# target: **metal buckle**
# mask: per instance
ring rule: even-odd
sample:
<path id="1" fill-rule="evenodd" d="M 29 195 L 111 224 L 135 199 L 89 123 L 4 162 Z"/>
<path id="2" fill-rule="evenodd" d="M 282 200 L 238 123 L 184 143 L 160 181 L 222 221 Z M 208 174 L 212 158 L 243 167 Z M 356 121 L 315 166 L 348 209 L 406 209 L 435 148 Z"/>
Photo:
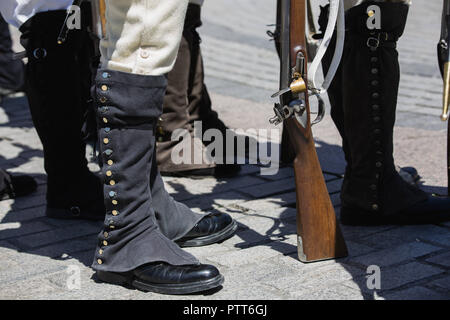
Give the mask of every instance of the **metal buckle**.
<path id="1" fill-rule="evenodd" d="M 33 52 L 33 56 L 37 59 L 39 60 L 40 59 L 46 58 L 47 54 L 47 50 L 43 48 L 36 48 Z"/>

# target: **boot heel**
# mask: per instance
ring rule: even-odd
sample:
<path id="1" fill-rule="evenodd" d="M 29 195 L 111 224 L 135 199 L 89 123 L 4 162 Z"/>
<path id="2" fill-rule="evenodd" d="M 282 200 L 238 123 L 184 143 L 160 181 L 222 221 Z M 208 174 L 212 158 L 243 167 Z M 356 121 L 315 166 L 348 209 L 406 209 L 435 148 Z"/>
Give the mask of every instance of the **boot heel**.
<path id="1" fill-rule="evenodd" d="M 120 285 L 131 285 L 131 284 L 133 280 L 133 274 L 131 273 L 117 273 L 111 272 L 97 271 L 96 274 L 97 279 L 103 282 L 106 282 L 111 284 Z"/>

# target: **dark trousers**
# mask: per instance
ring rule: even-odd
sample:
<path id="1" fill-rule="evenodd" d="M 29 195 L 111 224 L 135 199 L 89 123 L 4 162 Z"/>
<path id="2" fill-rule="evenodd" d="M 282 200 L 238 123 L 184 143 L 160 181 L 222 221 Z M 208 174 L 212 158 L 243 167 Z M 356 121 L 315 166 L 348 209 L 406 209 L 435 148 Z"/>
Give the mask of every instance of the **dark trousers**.
<path id="1" fill-rule="evenodd" d="M 157 132 L 157 161 L 160 171 L 167 172 L 180 171 L 214 167 L 211 163 L 183 165 L 176 165 L 172 163 L 170 156 L 173 148 L 177 145 L 178 141 L 171 141 L 172 132 L 177 129 L 185 129 L 190 132 L 192 141 L 192 155 L 196 152 L 202 152 L 198 149 L 204 146 L 194 143 L 194 137 L 193 126 L 195 121 L 202 121 L 202 134 L 207 130 L 212 128 L 217 129 L 224 133 L 226 129 L 225 125 L 218 117 L 217 113 L 212 110 L 210 98 L 204 82 L 204 68 L 200 45 L 201 40 L 196 30 L 201 24 L 201 6 L 190 4 L 187 11 L 183 34 L 177 59 L 173 69 L 168 75 L 168 85 L 163 104 L 163 111 Z"/>
<path id="2" fill-rule="evenodd" d="M 13 60 L 12 42 L 8 24 L 6 22 L 0 14 L 0 90 L 2 89 L 12 91 L 17 91 L 22 89 L 24 81 L 24 63 L 20 60 Z"/>

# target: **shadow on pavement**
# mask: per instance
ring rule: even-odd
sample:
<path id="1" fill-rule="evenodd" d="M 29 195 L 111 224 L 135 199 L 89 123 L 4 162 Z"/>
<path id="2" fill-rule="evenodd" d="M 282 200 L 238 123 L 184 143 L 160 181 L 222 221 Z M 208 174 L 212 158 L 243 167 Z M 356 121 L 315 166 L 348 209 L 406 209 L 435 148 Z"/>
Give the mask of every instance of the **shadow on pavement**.
<path id="1" fill-rule="evenodd" d="M 215 210 L 228 212 L 238 220 L 239 226 L 232 248 L 245 251 L 247 249 L 265 247 L 278 252 L 288 259 L 289 268 L 302 271 L 306 266 L 310 269 L 313 264 L 303 264 L 297 260 L 297 249 L 295 241 L 296 227 L 295 202 L 295 188 L 293 180 L 293 169 L 289 166 L 281 167 L 277 175 L 269 177 L 260 176 L 256 166 L 245 165 L 238 177 L 217 179 L 211 191 L 193 194 L 185 187 L 197 181 L 186 178 L 168 178 L 166 182 L 174 191 L 171 196 L 193 207 L 199 207 L 205 212 L 210 212 Z M 63 260 L 76 259 L 89 268 L 92 261 L 98 233 L 102 226 L 101 222 L 73 221 L 56 220 L 45 217 L 45 176 L 41 174 L 31 174 L 39 181 L 39 187 L 36 193 L 24 198 L 2 201 L 0 209 L 7 211 L 1 213 L 0 246 L 28 254 L 48 257 L 55 260 Z M 375 251 L 388 250 L 393 246 L 404 242 L 405 230 L 401 227 L 388 226 L 384 227 L 342 227 L 350 252 L 349 257 L 337 260 L 334 263 L 341 266 L 340 271 L 344 270 L 342 278 L 332 282 L 323 283 L 323 285 L 343 285 L 360 292 L 365 299 L 384 297 L 385 291 L 374 292 L 367 287 L 366 266 L 371 260 L 370 256 L 364 257 Z M 321 160 L 324 171 L 336 175 L 328 179 L 329 184 L 338 180 L 344 169 L 343 155 L 340 146 L 318 141 L 317 151 Z M 42 158 L 40 147 L 35 149 L 25 145 L 14 142 L 15 147 L 23 149 L 14 159 L 0 159 L 11 167 L 24 165 L 37 155 Z M 27 104 L 8 105 L 5 101 L 5 110 L 10 119 L 20 119 L 24 125 L 30 121 L 25 109 Z M 256 210 L 245 210 L 245 201 L 265 199 L 268 209 Z M 324 276 L 333 271 L 333 262 L 317 264 L 317 271 L 307 271 L 312 275 L 320 273 Z M 331 194 L 338 215 L 340 206 L 338 192 Z M 278 181 L 292 181 L 279 189 L 275 188 Z M 0 127 L 22 127 L 22 124 L 5 123 Z M 255 180 L 247 185 L 241 182 L 246 179 Z M 330 289 L 326 287 L 321 288 L 319 281 L 315 290 Z M 421 228 L 408 228 L 412 234 Z M 415 238 L 413 234 L 405 237 Z M 220 205 L 225 202 L 231 204 Z"/>

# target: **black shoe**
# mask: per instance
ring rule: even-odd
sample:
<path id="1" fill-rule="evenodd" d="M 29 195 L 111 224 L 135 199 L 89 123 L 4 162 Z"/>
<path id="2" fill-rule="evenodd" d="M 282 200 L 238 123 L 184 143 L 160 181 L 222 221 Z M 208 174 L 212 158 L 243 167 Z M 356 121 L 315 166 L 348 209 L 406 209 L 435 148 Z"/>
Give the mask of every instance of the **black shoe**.
<path id="1" fill-rule="evenodd" d="M 405 225 L 428 224 L 440 223 L 441 222 L 450 221 L 450 198 L 430 195 L 426 200 L 415 204 L 399 212 L 388 215 L 384 215 L 358 209 L 343 205 L 341 209 L 341 223 L 345 225 L 358 226 L 392 225 Z"/>
<path id="2" fill-rule="evenodd" d="M 227 213 L 216 213 L 214 214 L 209 214 L 197 223 L 193 229 L 181 239 L 177 240 L 176 243 L 182 247 L 192 247 L 203 246 L 219 242 L 229 238 L 235 233 L 238 227 L 236 221 L 231 218 Z"/>
<path id="3" fill-rule="evenodd" d="M 37 187 L 37 183 L 31 176 L 25 175 L 19 175 L 15 176 L 7 174 L 8 176 L 5 181 L 6 183 L 6 189 L 0 193 L 0 200 L 15 199 L 15 198 L 25 196 L 35 191 Z"/>
<path id="4" fill-rule="evenodd" d="M 162 262 L 156 262 L 141 266 L 132 271 L 124 273 L 117 273 L 101 271 L 96 271 L 97 278 L 102 281 L 114 284 L 131 286 L 142 291 L 164 294 L 180 295 L 206 291 L 218 287 L 224 282 L 224 278 L 214 266 L 204 264 L 175 266 Z"/>

